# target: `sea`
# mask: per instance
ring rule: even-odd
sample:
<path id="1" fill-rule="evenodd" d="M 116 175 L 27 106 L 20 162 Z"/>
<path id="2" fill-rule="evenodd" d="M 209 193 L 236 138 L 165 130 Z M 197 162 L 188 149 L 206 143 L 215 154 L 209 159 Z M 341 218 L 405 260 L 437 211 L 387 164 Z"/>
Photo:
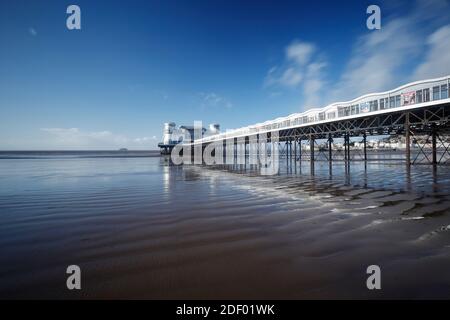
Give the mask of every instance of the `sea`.
<path id="1" fill-rule="evenodd" d="M 155 151 L 19 151 L 0 153 L 0 298 L 5 299 L 407 299 L 450 298 L 450 166 L 413 165 L 409 168 L 393 154 L 369 161 L 336 162 L 316 161 L 313 171 L 308 161 L 282 160 L 277 175 L 261 175 L 255 167 L 229 166 L 175 165 Z M 74 265 L 80 268 L 81 290 L 68 290 L 68 267 Z M 370 265 L 379 269 L 380 288 L 369 289 Z"/>

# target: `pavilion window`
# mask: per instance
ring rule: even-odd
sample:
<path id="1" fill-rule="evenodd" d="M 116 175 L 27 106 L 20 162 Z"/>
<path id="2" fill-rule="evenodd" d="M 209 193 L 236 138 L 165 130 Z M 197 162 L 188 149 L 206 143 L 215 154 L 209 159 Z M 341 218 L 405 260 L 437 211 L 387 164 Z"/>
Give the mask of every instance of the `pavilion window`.
<path id="1" fill-rule="evenodd" d="M 401 97 L 402 96 L 398 95 L 396 96 L 395 97 L 395 107 L 400 107 L 401 105 Z"/>
<path id="2" fill-rule="evenodd" d="M 448 97 L 448 91 L 447 84 L 443 84 L 445 85 L 441 85 L 441 99 L 447 99 Z"/>
<path id="3" fill-rule="evenodd" d="M 346 106 L 348 107 L 344 107 L 344 114 L 345 116 L 349 116 L 350 114 L 350 106 Z"/>
<path id="4" fill-rule="evenodd" d="M 430 101 L 430 89 L 428 88 L 424 89 L 423 90 L 423 102 L 427 102 Z"/>
<path id="5" fill-rule="evenodd" d="M 395 97 L 390 97 L 390 106 L 388 107 L 393 108 L 395 107 Z"/>
<path id="6" fill-rule="evenodd" d="M 378 100 L 374 100 L 369 102 L 370 107 L 370 111 L 377 111 L 378 109 Z"/>
<path id="7" fill-rule="evenodd" d="M 416 93 L 416 97 L 417 103 L 421 103 L 423 102 L 422 91 L 423 90 L 417 90 Z"/>
<path id="8" fill-rule="evenodd" d="M 362 102 L 364 103 L 360 103 L 359 106 L 360 113 L 365 113 L 370 111 L 369 104 L 368 102 Z"/>
<path id="9" fill-rule="evenodd" d="M 434 88 L 433 86 L 433 100 L 439 100 L 440 98 L 440 88 L 439 86 L 435 86 Z"/>

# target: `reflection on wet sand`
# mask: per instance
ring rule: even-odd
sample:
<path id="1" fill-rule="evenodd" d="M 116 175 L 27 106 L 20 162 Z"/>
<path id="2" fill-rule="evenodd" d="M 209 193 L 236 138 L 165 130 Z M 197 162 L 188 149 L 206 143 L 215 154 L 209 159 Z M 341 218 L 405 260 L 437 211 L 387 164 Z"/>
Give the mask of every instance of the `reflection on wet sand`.
<path id="1" fill-rule="evenodd" d="M 0 236 L 0 296 L 20 297 L 109 298 L 204 298 L 287 298 L 450 298 L 450 167 L 415 166 L 410 168 L 393 163 L 369 162 L 355 162 L 349 167 L 342 163 L 316 162 L 313 176 L 308 161 L 288 167 L 282 166 L 277 176 L 259 176 L 256 171 L 238 167 L 233 170 L 198 166 L 171 166 L 159 159 L 90 159 L 82 160 L 6 164 L 0 162 L 0 169 L 10 168 L 17 171 L 16 177 L 2 175 L 3 184 L 0 194 L 1 223 Z M 77 293 L 65 291 L 64 266 L 75 263 L 80 265 L 85 275 L 82 291 Z M 380 265 L 382 273 L 382 291 L 369 291 L 366 287 L 366 267 L 373 264 Z M 39 177 L 30 178 L 30 172 L 43 172 Z"/>

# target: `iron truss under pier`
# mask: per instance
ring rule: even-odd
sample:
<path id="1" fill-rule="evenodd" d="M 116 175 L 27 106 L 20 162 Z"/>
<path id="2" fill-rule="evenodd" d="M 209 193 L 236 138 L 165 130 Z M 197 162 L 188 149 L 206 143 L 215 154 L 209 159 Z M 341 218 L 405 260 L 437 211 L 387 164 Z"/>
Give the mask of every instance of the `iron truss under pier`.
<path id="1" fill-rule="evenodd" d="M 332 143 L 334 138 L 344 138 L 344 160 L 352 160 L 350 141 L 350 137 L 361 137 L 363 142 L 362 159 L 367 160 L 367 137 L 383 135 L 403 135 L 405 139 L 405 158 L 407 164 L 426 163 L 433 164 L 450 163 L 449 144 L 445 144 L 446 138 L 450 133 L 450 103 L 413 110 L 395 112 L 339 121 L 289 129 L 279 131 L 279 141 L 285 143 L 281 145 L 281 154 L 298 158 L 301 154 L 301 141 L 310 141 L 310 159 L 314 159 L 315 153 L 322 153 L 326 160 L 333 160 L 332 149 Z M 326 151 L 320 148 L 318 142 L 321 138 L 327 140 L 328 144 Z M 414 139 L 416 147 L 414 155 L 411 152 L 411 143 Z"/>
<path id="2" fill-rule="evenodd" d="M 246 154 L 251 151 L 247 146 L 253 142 L 259 143 L 261 136 L 269 143 L 272 136 L 276 135 L 280 155 L 289 158 L 299 160 L 308 159 L 312 163 L 320 159 L 330 161 L 337 160 L 336 154 L 343 153 L 342 160 L 368 160 L 367 153 L 367 138 L 371 136 L 390 135 L 400 136 L 404 141 L 404 160 L 408 166 L 412 164 L 450 164 L 450 140 L 448 139 L 450 131 L 450 77 L 441 78 L 414 82 L 387 92 L 367 95 L 348 102 L 333 104 L 322 109 L 317 109 L 251 126 L 194 141 L 190 145 L 195 146 L 202 145 L 203 150 L 210 143 L 219 143 L 225 146 L 228 142 L 243 148 Z M 333 149 L 333 141 L 337 138 L 343 140 L 343 151 Z M 361 148 L 353 148 L 351 141 L 361 137 Z M 307 141 L 308 150 L 301 150 Z"/>

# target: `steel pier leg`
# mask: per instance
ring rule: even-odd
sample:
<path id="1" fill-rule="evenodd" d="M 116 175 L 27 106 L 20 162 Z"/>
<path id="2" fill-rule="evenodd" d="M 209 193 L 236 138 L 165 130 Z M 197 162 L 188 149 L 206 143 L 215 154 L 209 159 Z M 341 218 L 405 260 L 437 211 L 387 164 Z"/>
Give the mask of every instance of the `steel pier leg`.
<path id="1" fill-rule="evenodd" d="M 349 162 L 351 160 L 350 151 L 350 134 L 347 134 L 347 158 Z"/>
<path id="2" fill-rule="evenodd" d="M 294 142 L 294 162 L 298 161 L 297 160 L 297 139 L 295 139 Z"/>
<path id="3" fill-rule="evenodd" d="M 286 161 L 286 165 L 288 168 L 288 163 L 289 159 L 288 154 L 289 156 L 289 144 L 287 140 L 286 139 L 285 145 L 285 149 Z"/>
<path id="4" fill-rule="evenodd" d="M 315 162 L 314 155 L 314 138 L 311 134 L 310 139 L 310 151 L 311 157 L 310 155 L 311 160 L 309 161 L 311 161 L 310 166 L 311 164 L 311 174 L 314 174 L 314 160 Z"/>
<path id="5" fill-rule="evenodd" d="M 410 142 L 410 129 L 409 112 L 407 112 L 405 116 L 405 141 L 406 147 L 405 151 L 406 159 L 406 165 L 409 166 L 411 165 L 411 161 Z"/>
<path id="6" fill-rule="evenodd" d="M 348 148 L 347 141 L 347 134 L 344 134 L 344 160 L 347 161 L 348 159 L 347 154 L 348 156 L 347 149 Z"/>
<path id="7" fill-rule="evenodd" d="M 366 132 L 364 132 L 363 136 L 363 140 L 364 156 L 364 160 L 367 161 L 367 141 Z"/>
<path id="8" fill-rule="evenodd" d="M 328 147 L 329 161 L 331 164 L 332 160 L 332 139 L 333 141 L 331 134 L 329 134 L 328 143 Z"/>
<path id="9" fill-rule="evenodd" d="M 244 170 L 248 169 L 247 168 L 247 137 L 245 137 L 244 146 Z"/>
<path id="10" fill-rule="evenodd" d="M 437 135 L 436 133 L 436 129 L 433 125 L 432 132 L 432 164 L 435 165 L 437 164 L 437 156 L 436 139 Z"/>
<path id="11" fill-rule="evenodd" d="M 302 156 L 302 148 L 301 139 L 299 139 L 299 161 L 301 164 Z"/>

